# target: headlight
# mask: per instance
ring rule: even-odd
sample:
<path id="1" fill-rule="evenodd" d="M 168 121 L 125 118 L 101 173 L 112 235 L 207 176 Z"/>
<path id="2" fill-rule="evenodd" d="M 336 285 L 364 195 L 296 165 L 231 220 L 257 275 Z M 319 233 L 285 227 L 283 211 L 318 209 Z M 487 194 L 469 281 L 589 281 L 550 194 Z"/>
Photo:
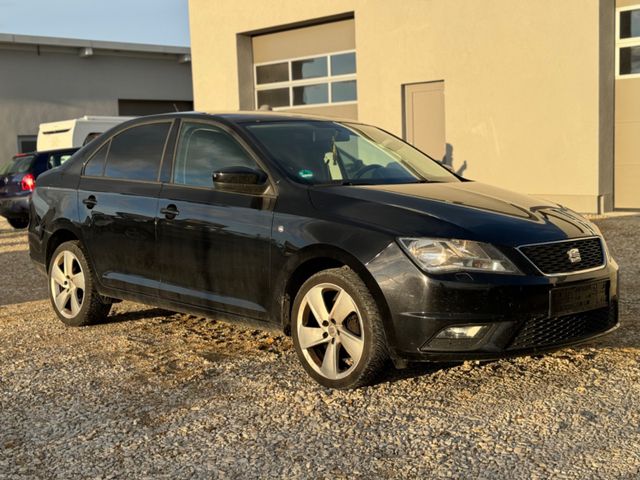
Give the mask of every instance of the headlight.
<path id="1" fill-rule="evenodd" d="M 400 238 L 399 243 L 405 251 L 417 264 L 429 273 L 445 273 L 455 271 L 475 271 L 514 274 L 521 274 L 517 267 L 495 247 L 489 244 L 465 240 L 425 238 Z"/>

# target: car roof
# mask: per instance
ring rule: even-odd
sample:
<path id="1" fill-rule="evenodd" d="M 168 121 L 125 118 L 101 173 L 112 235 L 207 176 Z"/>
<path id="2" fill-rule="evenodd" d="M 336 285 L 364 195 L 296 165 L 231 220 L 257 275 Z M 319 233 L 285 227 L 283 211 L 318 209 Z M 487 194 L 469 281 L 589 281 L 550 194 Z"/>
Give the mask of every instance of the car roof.
<path id="1" fill-rule="evenodd" d="M 247 112 L 239 111 L 241 112 L 225 113 L 215 113 L 210 115 L 219 117 L 235 123 L 255 122 L 284 121 L 340 121 L 340 119 L 306 114 L 299 114 L 287 112 L 279 112 L 257 111 Z"/>
<path id="2" fill-rule="evenodd" d="M 12 160 L 16 160 L 27 157 L 33 157 L 35 154 L 35 152 L 28 152 L 24 153 L 19 153 L 15 154 L 12 156 Z"/>
<path id="3" fill-rule="evenodd" d="M 41 151 L 35 151 L 15 154 L 11 159 L 18 160 L 16 159 L 32 156 L 36 156 L 41 154 L 64 153 L 74 153 L 79 150 L 80 147 L 68 147 L 70 148 L 56 149 Z"/>
<path id="4" fill-rule="evenodd" d="M 321 121 L 338 122 L 347 121 L 351 123 L 359 123 L 351 119 L 343 119 L 332 117 L 327 117 L 305 114 L 299 114 L 288 112 L 254 111 L 218 112 L 190 111 L 186 112 L 175 112 L 139 117 L 122 123 L 130 125 L 149 119 L 156 119 L 191 118 L 208 118 L 236 124 L 259 122 L 303 121 Z"/>

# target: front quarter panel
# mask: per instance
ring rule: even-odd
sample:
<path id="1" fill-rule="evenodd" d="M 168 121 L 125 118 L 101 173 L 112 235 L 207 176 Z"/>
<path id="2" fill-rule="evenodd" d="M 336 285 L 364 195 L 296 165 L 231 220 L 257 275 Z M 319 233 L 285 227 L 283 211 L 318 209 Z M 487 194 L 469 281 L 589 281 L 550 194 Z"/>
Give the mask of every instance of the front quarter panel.
<path id="1" fill-rule="evenodd" d="M 283 191 L 278 199 L 272 227 L 271 276 L 272 295 L 269 310 L 275 323 L 287 322 L 289 312 L 287 302 L 293 302 L 294 298 L 287 298 L 286 288 L 294 272 L 302 265 L 315 259 L 332 260 L 340 264 L 347 265 L 357 272 L 365 282 L 380 305 L 384 308 L 383 317 L 388 337 L 392 334 L 384 300 L 381 291 L 365 266 L 395 240 L 390 234 L 364 227 L 354 222 L 342 221 L 318 218 L 318 213 L 307 199 L 306 194 L 289 196 L 289 192 Z"/>

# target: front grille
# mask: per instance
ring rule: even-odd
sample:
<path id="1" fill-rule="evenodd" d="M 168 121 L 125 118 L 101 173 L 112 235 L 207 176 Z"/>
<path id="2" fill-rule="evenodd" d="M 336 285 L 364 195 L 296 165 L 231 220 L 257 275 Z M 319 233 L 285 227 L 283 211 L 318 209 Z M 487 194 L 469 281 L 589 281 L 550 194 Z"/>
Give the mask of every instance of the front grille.
<path id="1" fill-rule="evenodd" d="M 548 346 L 567 342 L 603 332 L 614 326 L 617 320 L 615 306 L 609 307 L 582 313 L 551 318 L 535 319 L 525 322 L 508 349 L 518 349 Z"/>
<path id="2" fill-rule="evenodd" d="M 554 274 L 573 273 L 599 267 L 604 265 L 604 254 L 601 240 L 597 237 L 592 238 L 580 239 L 558 242 L 523 246 L 518 249 L 542 272 L 547 275 Z M 569 250 L 577 249 L 579 252 L 580 260 L 574 263 L 570 259 Z"/>

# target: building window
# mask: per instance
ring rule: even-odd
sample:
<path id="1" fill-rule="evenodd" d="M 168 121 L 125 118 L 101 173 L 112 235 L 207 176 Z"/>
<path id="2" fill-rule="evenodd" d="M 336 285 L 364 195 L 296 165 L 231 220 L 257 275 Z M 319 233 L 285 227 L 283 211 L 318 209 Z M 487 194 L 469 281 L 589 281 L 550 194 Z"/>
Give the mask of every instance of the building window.
<path id="1" fill-rule="evenodd" d="M 301 58 L 288 59 L 254 65 L 255 93 L 255 100 L 258 107 L 267 105 L 276 110 L 288 108 L 295 108 L 338 104 L 353 103 L 357 102 L 356 57 L 355 51 L 346 51 Z"/>
<path id="2" fill-rule="evenodd" d="M 17 138 L 17 143 L 18 153 L 28 153 L 32 152 L 36 150 L 37 139 L 37 135 L 19 135 Z"/>
<path id="3" fill-rule="evenodd" d="M 193 101 L 189 100 L 147 100 L 125 99 L 118 99 L 118 115 L 123 116 L 142 116 L 183 111 L 194 111 Z"/>
<path id="4" fill-rule="evenodd" d="M 631 78 L 640 77 L 640 4 L 634 6 L 621 8 L 617 9 L 616 14 L 616 77 Z"/>

